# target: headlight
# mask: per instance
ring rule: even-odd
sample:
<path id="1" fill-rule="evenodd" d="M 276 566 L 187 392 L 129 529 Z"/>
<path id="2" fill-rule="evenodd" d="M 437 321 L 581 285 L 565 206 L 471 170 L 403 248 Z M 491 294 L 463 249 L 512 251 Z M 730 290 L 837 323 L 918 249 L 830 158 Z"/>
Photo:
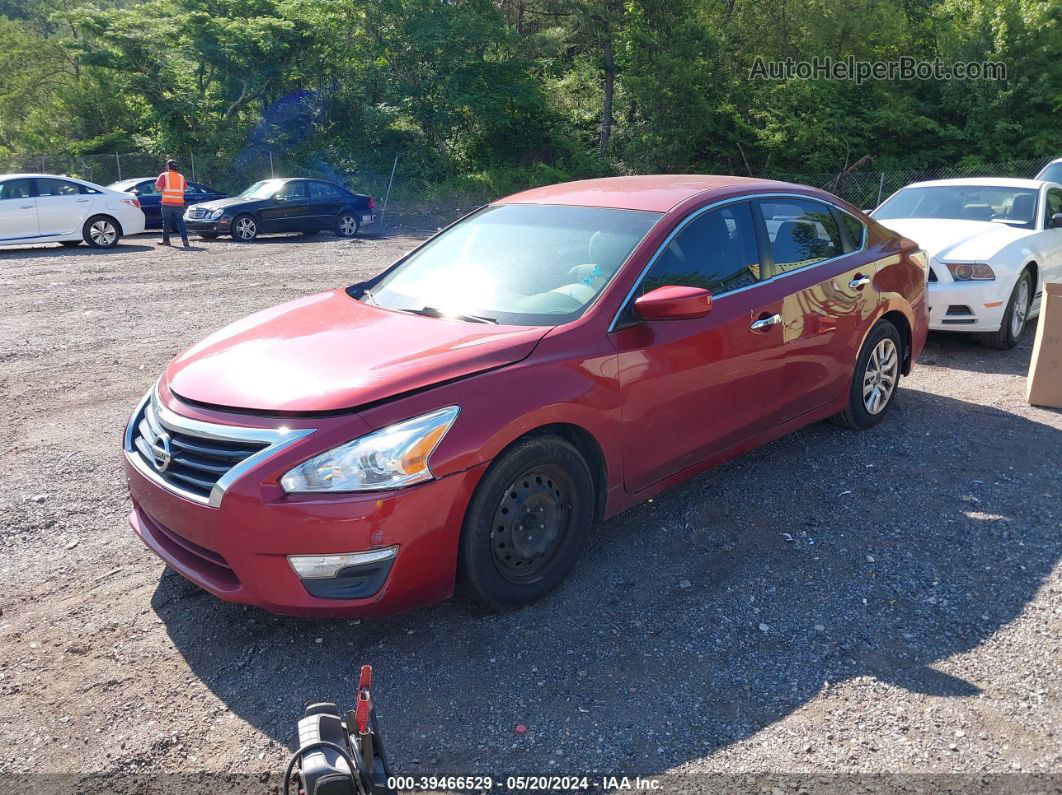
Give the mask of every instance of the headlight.
<path id="1" fill-rule="evenodd" d="M 995 276 L 994 272 L 990 266 L 986 264 L 961 264 L 947 263 L 946 266 L 950 271 L 952 276 L 956 281 L 979 280 L 994 280 Z"/>
<path id="2" fill-rule="evenodd" d="M 335 448 L 297 466 L 283 476 L 280 483 L 286 492 L 349 492 L 394 489 L 433 478 L 427 460 L 459 415 L 459 406 L 450 406 L 385 428 Z"/>
<path id="3" fill-rule="evenodd" d="M 223 209 L 215 209 L 209 214 L 208 219 L 211 220 L 216 220 L 220 219 L 223 214 Z"/>

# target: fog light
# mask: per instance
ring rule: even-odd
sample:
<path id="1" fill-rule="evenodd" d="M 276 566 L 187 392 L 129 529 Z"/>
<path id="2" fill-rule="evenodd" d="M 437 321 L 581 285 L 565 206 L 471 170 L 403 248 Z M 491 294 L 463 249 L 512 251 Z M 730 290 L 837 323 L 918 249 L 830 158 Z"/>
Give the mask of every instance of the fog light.
<path id="1" fill-rule="evenodd" d="M 391 560 L 397 555 L 398 545 L 364 552 L 330 555 L 302 555 L 288 556 L 288 561 L 298 576 L 303 579 L 316 579 L 333 578 L 343 569 L 348 567 L 369 565 Z"/>

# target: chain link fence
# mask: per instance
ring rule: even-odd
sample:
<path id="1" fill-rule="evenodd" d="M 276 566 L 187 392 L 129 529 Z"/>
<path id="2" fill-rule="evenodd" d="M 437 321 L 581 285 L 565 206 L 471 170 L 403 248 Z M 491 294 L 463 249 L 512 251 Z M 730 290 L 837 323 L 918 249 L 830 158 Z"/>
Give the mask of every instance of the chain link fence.
<path id="1" fill-rule="evenodd" d="M 876 207 L 893 193 L 910 183 L 940 179 L 981 177 L 1032 178 L 1050 161 L 1050 157 L 1030 160 L 1018 160 L 974 166 L 954 166 L 924 169 L 876 171 L 868 168 L 857 171 L 830 174 L 820 173 L 769 172 L 759 175 L 765 178 L 819 187 L 840 197 L 860 208 L 868 210 Z"/>
<path id="2" fill-rule="evenodd" d="M 211 154 L 176 153 L 181 169 L 190 179 L 222 192 L 236 194 L 257 180 L 275 177 L 321 177 L 336 181 L 358 192 L 368 193 L 382 201 L 392 187 L 391 198 L 403 204 L 415 204 L 420 201 L 451 200 L 468 207 L 494 197 L 479 195 L 440 195 L 445 187 L 401 172 L 401 161 L 396 157 L 397 175 L 392 186 L 392 171 L 369 168 L 351 159 L 320 156 L 296 158 L 265 150 L 244 153 L 234 157 Z M 1030 159 L 973 166 L 953 166 L 928 169 L 894 170 L 874 170 L 870 168 L 838 173 L 802 173 L 767 170 L 761 177 L 823 188 L 861 208 L 870 209 L 907 184 L 925 180 L 982 176 L 1032 178 L 1051 158 Z M 154 177 L 162 170 L 164 159 L 144 151 L 120 154 L 71 155 L 58 154 L 0 157 L 0 173 L 32 172 L 64 174 L 104 185 L 126 179 Z"/>

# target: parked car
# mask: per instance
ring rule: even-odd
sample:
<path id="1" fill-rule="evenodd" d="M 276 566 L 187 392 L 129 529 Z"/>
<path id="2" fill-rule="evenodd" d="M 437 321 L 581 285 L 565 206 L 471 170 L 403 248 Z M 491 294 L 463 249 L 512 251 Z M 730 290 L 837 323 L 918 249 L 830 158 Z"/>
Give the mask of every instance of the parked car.
<path id="1" fill-rule="evenodd" d="M 263 180 L 255 183 L 237 196 L 229 199 L 211 201 L 188 208 L 184 216 L 188 228 L 209 240 L 228 233 L 238 242 L 252 242 L 261 233 L 296 232 L 315 234 L 323 230 L 333 231 L 341 237 L 352 238 L 364 227 L 370 227 L 377 223 L 373 196 L 354 193 L 337 184 L 319 179 L 294 178 Z"/>
<path id="2" fill-rule="evenodd" d="M 110 184 L 109 188 L 134 195 L 140 200 L 141 207 L 145 215 L 147 228 L 161 228 L 161 192 L 155 187 L 156 177 L 143 177 L 123 180 Z M 188 182 L 185 193 L 185 202 L 189 206 L 208 201 L 227 198 L 228 194 L 223 193 L 197 182 Z"/>
<path id="3" fill-rule="evenodd" d="M 1043 181 L 1053 182 L 1058 184 L 1062 184 L 1062 158 L 1057 158 L 1045 166 L 1036 176 L 1035 179 Z"/>
<path id="4" fill-rule="evenodd" d="M 134 410 L 125 435 L 125 466 L 133 503 L 130 524 L 146 545 L 183 576 L 221 598 L 284 613 L 359 616 L 421 605 L 449 596 L 457 581 L 480 602 L 503 609 L 525 605 L 556 587 L 576 561 L 591 525 L 744 451 L 828 416 L 853 429 L 869 428 L 885 418 L 926 337 L 926 259 L 917 246 L 818 188 L 734 177 L 645 176 L 592 180 L 535 189 L 494 202 L 453 224 L 371 280 L 267 309 L 222 329 L 179 355 Z"/>
<path id="5" fill-rule="evenodd" d="M 110 248 L 117 245 L 123 235 L 134 235 L 144 231 L 144 215 L 136 198 L 92 183 L 66 176 L 45 174 L 0 174 L 0 245 L 18 245 L 53 242 L 72 247 L 84 242 L 95 248 Z"/>
<path id="6" fill-rule="evenodd" d="M 872 213 L 874 218 L 903 235 L 917 241 L 930 255 L 929 292 L 930 328 L 978 334 L 985 346 L 1006 350 L 1018 344 L 1029 322 L 1039 312 L 1043 283 L 1062 279 L 1062 184 L 1022 179 L 977 178 L 941 180 L 911 184 L 894 194 Z"/>

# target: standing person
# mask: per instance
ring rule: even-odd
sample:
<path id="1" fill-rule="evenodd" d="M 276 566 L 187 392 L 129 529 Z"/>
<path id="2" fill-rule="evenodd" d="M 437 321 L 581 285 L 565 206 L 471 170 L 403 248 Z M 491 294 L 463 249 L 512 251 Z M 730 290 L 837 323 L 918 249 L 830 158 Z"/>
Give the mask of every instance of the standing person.
<path id="1" fill-rule="evenodd" d="M 173 160 L 167 160 L 166 165 L 166 170 L 159 175 L 155 183 L 156 187 L 162 194 L 161 205 L 162 226 L 163 240 L 156 244 L 170 246 L 170 235 L 171 225 L 175 223 L 182 239 L 184 248 L 190 248 L 186 226 L 183 217 L 185 206 L 185 194 L 187 182 L 184 176 L 177 170 L 178 164 Z"/>

